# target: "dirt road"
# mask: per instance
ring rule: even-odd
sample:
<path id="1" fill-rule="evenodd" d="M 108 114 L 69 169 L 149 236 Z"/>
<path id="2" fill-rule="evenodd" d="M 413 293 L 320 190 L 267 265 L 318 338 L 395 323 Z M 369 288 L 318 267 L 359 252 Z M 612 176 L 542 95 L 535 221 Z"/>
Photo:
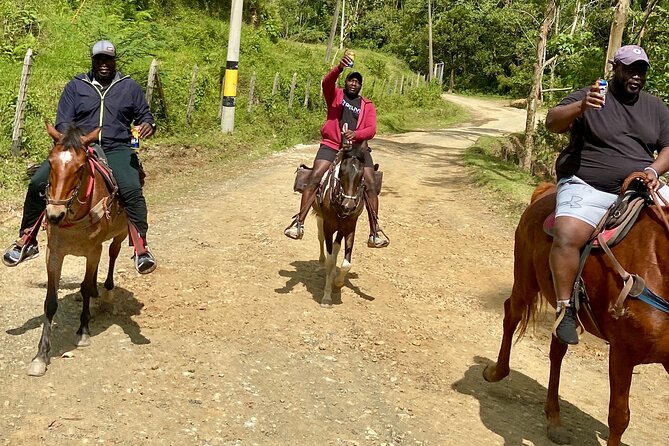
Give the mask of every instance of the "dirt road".
<path id="1" fill-rule="evenodd" d="M 495 213 L 487 195 L 470 183 L 460 155 L 480 135 L 498 135 L 524 128 L 524 111 L 470 98 L 448 97 L 472 110 L 472 121 L 456 128 L 375 138 L 374 157 L 385 172 L 380 221 L 393 241 L 387 249 L 375 250 L 365 247 L 366 219 L 362 217 L 350 276 L 330 311 L 319 307 L 325 273 L 319 266 L 315 219 L 309 217 L 303 241 L 291 241 L 281 234 L 296 209 L 299 197 L 291 192 L 294 167 L 312 159 L 316 146 L 297 147 L 247 166 L 210 173 L 205 182 L 193 183 L 189 177 L 174 173 L 173 182 L 149 182 L 151 245 L 160 262 L 158 270 L 146 278 L 135 274 L 130 262 L 130 249 L 125 247 L 118 265 L 114 312 L 103 312 L 94 304 L 91 347 L 73 348 L 81 304 L 76 300 L 84 266 L 81 259 L 66 260 L 53 338 L 52 361 L 44 378 L 30 378 L 25 374 L 39 340 L 46 275 L 42 258 L 0 273 L 0 445 L 509 445 L 548 445 L 542 408 L 548 379 L 549 316 L 512 351 L 512 374 L 500 384 L 485 383 L 480 375 L 485 365 L 496 358 L 501 334 L 501 307 L 511 288 L 513 221 Z M 569 351 L 563 367 L 562 415 L 573 432 L 575 445 L 605 444 L 608 394 L 606 345 L 590 337 Z M 638 367 L 631 398 L 632 421 L 624 439 L 629 446 L 665 445 L 669 437 L 667 375 L 660 366 Z M 15 217 L 3 223 L 7 228 L 19 225 Z"/>

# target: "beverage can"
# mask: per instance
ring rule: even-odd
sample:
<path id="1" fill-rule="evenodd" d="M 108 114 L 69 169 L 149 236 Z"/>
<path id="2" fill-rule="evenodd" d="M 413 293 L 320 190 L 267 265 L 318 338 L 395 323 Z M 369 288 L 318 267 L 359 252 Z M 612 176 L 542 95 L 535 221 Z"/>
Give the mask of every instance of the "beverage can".
<path id="1" fill-rule="evenodd" d="M 350 68 L 352 68 L 354 64 L 355 54 L 356 53 L 352 50 L 348 50 L 347 49 L 346 54 L 351 60 L 351 61 L 348 66 Z"/>
<path id="2" fill-rule="evenodd" d="M 130 143 L 131 148 L 135 149 L 139 149 L 139 127 L 134 125 L 131 129 L 131 131 L 132 135 Z"/>
<path id="3" fill-rule="evenodd" d="M 605 98 L 607 93 L 608 85 L 606 80 L 604 79 L 599 79 L 598 82 L 599 92 L 603 97 L 604 102 L 605 102 Z"/>

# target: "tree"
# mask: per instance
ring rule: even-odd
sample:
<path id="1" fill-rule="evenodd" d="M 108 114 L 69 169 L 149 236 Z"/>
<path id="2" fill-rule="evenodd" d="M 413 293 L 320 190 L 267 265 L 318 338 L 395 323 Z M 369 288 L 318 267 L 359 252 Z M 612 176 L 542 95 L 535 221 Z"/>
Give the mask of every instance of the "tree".
<path id="1" fill-rule="evenodd" d="M 542 86 L 543 72 L 545 67 L 546 57 L 546 45 L 549 33 L 552 27 L 556 12 L 556 4 L 555 0 L 547 0 L 543 21 L 539 31 L 536 48 L 536 60 L 534 66 L 534 71 L 531 88 L 527 101 L 527 113 L 525 133 L 524 153 L 521 154 L 520 159 L 521 168 L 529 172 L 532 166 L 532 157 L 534 149 L 534 141 L 536 133 L 536 112 L 539 106 Z"/>

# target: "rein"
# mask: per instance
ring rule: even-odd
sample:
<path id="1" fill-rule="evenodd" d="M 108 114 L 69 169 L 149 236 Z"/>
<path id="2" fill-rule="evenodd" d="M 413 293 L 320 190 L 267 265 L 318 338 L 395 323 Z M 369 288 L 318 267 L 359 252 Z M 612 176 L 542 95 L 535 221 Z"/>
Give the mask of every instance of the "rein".
<path id="1" fill-rule="evenodd" d="M 584 256 L 586 258 L 594 241 L 597 240 L 600 246 L 610 260 L 614 269 L 623 281 L 624 285 L 616 300 L 615 304 L 608 310 L 614 318 L 621 318 L 625 313 L 624 302 L 628 296 L 638 298 L 665 312 L 669 312 L 669 303 L 662 298 L 656 295 L 645 286 L 645 280 L 641 277 L 635 274 L 631 274 L 624 269 L 611 250 L 604 238 L 602 231 L 610 210 L 609 210 L 593 233 L 591 240 L 584 249 Z M 669 233 L 669 220 L 666 214 L 665 207 L 669 207 L 669 202 L 655 190 L 648 191 L 653 204 L 648 206 L 663 223 L 668 235 Z M 579 278 L 585 263 L 585 259 L 583 257 L 579 270 Z M 636 178 L 646 179 L 645 173 L 637 173 Z M 573 292 L 576 292 L 576 284 Z M 580 281 L 581 280 L 577 280 L 577 285 Z"/>

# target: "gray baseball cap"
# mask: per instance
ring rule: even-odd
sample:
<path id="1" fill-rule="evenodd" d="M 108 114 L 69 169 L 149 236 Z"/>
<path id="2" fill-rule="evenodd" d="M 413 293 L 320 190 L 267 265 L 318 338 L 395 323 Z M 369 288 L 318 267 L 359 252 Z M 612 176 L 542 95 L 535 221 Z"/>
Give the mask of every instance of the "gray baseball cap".
<path id="1" fill-rule="evenodd" d="M 98 55 L 104 55 L 112 57 L 116 57 L 116 51 L 115 47 L 112 42 L 106 40 L 102 40 L 95 43 L 92 47 L 91 53 L 91 57 L 94 57 Z"/>
<path id="2" fill-rule="evenodd" d="M 643 48 L 639 46 L 635 45 L 626 45 L 621 47 L 615 52 L 613 60 L 613 64 L 620 63 L 626 65 L 630 65 L 638 61 L 644 61 L 649 67 L 650 65 L 649 60 L 647 55 Z"/>

